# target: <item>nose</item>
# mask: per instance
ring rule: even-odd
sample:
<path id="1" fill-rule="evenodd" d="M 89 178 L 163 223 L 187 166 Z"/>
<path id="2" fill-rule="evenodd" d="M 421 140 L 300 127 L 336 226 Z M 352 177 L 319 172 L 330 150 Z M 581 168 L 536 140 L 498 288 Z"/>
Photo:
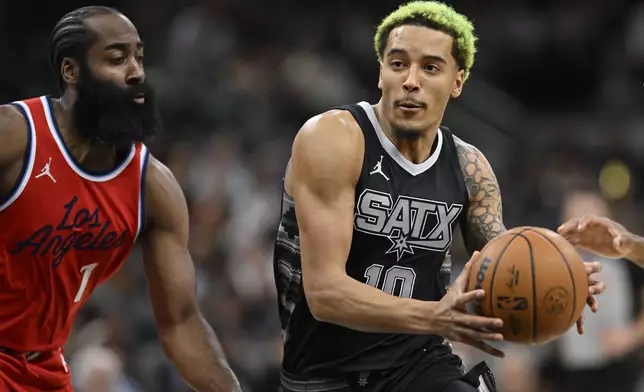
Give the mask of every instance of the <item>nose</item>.
<path id="1" fill-rule="evenodd" d="M 144 83 L 145 79 L 145 74 L 143 66 L 140 62 L 135 59 L 132 59 L 128 68 L 128 73 L 126 79 L 127 85 L 131 86 L 140 84 Z"/>
<path id="2" fill-rule="evenodd" d="M 413 66 L 410 67 L 406 78 L 403 84 L 403 90 L 407 93 L 417 92 L 420 88 L 418 73 L 417 67 Z"/>

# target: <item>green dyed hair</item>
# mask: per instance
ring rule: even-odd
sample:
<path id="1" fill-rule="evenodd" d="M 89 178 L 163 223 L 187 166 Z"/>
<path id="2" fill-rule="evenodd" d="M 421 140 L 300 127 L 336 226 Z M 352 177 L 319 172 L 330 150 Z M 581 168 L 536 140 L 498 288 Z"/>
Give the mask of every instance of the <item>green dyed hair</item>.
<path id="1" fill-rule="evenodd" d="M 392 30 L 403 25 L 414 25 L 426 27 L 444 32 L 452 36 L 454 41 L 452 53 L 459 68 L 464 70 L 464 81 L 468 78 L 474 62 L 477 38 L 474 32 L 474 27 L 471 21 L 448 5 L 435 1 L 414 1 L 403 5 L 383 19 L 377 29 L 374 39 L 374 46 L 380 63 L 382 62 L 389 35 Z"/>

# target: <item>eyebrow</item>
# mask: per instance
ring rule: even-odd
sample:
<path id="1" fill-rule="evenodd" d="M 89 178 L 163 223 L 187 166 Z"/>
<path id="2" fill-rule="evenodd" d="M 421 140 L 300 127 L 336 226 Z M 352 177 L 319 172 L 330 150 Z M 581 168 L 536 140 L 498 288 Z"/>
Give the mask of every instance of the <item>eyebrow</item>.
<path id="1" fill-rule="evenodd" d="M 447 64 L 447 60 L 442 57 L 437 55 L 424 55 L 422 60 L 429 60 L 442 63 L 443 64 Z M 397 54 L 409 55 L 408 54 L 408 53 L 405 49 L 397 48 L 391 48 L 387 53 L 387 57 Z"/>
<path id="2" fill-rule="evenodd" d="M 127 51 L 130 44 L 126 43 L 118 42 L 117 43 L 113 43 L 108 45 L 103 49 L 107 50 L 119 50 L 125 52 Z M 136 46 L 137 50 L 143 49 L 144 45 L 143 42 L 140 41 L 136 43 Z"/>

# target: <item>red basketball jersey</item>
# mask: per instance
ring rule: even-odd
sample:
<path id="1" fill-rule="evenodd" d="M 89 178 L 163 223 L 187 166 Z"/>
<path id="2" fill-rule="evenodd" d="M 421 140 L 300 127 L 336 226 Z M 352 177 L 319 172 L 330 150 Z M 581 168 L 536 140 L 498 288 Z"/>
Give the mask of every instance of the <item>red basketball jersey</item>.
<path id="1" fill-rule="evenodd" d="M 2 238 L 0 249 L 0 346 L 20 351 L 45 351 L 62 347 L 67 340 L 77 312 L 98 284 L 112 276 L 126 260 L 141 229 L 143 216 L 143 190 L 148 154 L 146 147 L 141 144 L 134 145 L 128 155 L 114 170 L 104 173 L 89 173 L 82 170 L 63 142 L 47 96 L 13 103 L 24 113 L 29 125 L 29 140 L 23 173 L 11 195 L 0 204 L 0 230 Z"/>

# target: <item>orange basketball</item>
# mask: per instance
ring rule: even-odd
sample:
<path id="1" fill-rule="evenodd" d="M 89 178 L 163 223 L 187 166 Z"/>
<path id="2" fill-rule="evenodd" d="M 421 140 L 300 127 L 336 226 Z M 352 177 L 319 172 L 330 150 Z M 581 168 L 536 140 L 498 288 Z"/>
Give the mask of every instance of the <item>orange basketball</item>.
<path id="1" fill-rule="evenodd" d="M 584 310 L 588 292 L 588 280 L 582 258 L 571 243 L 555 232 L 543 228 L 533 227 L 520 227 L 505 232 L 487 244 L 482 250 L 477 262 L 473 265 L 468 284 L 468 289 L 484 289 L 485 297 L 473 307 L 475 312 L 487 317 L 494 317 L 502 319 L 504 324 L 499 332 L 503 334 L 506 341 L 528 344 L 544 344 L 559 337 L 573 326 Z"/>

